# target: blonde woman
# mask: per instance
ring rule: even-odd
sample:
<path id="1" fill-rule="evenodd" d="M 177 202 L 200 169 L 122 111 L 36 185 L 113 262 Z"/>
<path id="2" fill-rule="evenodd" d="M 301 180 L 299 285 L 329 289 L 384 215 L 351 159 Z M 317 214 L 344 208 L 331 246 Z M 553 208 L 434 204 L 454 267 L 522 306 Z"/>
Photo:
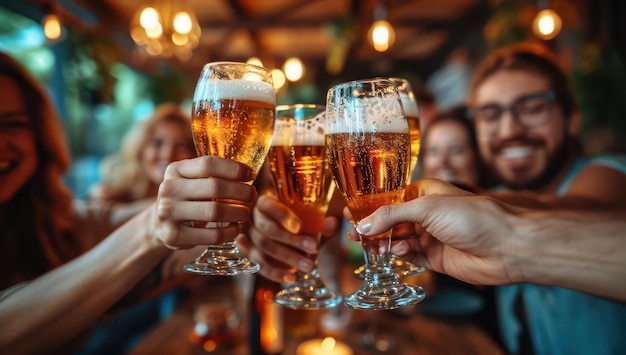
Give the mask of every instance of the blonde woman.
<path id="1" fill-rule="evenodd" d="M 115 202 L 132 202 L 148 198 L 154 198 L 157 194 L 159 184 L 162 182 L 166 167 L 172 162 L 196 157 L 192 136 L 189 117 L 183 113 L 178 105 L 171 103 L 166 103 L 158 106 L 147 120 L 138 123 L 130 130 L 123 140 L 121 149 L 117 153 L 106 158 L 102 164 L 102 182 L 91 191 L 91 198 Z"/>

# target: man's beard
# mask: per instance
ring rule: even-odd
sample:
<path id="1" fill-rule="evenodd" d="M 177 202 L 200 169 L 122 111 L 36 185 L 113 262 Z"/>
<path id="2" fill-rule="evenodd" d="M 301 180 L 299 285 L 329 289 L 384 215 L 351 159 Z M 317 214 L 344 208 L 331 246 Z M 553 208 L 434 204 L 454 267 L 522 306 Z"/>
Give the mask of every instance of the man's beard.
<path id="1" fill-rule="evenodd" d="M 570 155 L 573 138 L 567 135 L 550 155 L 549 157 L 544 171 L 536 177 L 528 181 L 520 183 L 508 183 L 493 166 L 492 170 L 496 173 L 498 180 L 505 184 L 510 190 L 533 190 L 540 189 L 548 184 L 560 173 L 562 168 L 567 164 L 569 155 Z"/>

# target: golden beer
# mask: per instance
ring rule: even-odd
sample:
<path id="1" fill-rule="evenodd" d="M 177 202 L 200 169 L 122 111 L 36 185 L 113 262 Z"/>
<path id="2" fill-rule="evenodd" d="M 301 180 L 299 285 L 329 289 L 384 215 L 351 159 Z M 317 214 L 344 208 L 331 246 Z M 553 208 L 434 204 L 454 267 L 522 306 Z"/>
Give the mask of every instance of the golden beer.
<path id="1" fill-rule="evenodd" d="M 409 127 L 411 156 L 410 154 L 409 176 L 409 180 L 417 164 L 420 148 L 421 135 L 419 119 L 417 116 L 408 116 L 407 114 L 407 119 Z"/>
<path id="2" fill-rule="evenodd" d="M 271 147 L 267 159 L 279 199 L 291 208 L 294 213 L 301 219 L 302 223 L 301 233 L 317 238 L 322 229 L 331 194 L 332 178 L 326 164 L 326 146 L 289 146 L 277 145 Z"/>
<path id="3" fill-rule="evenodd" d="M 221 99 L 217 100 L 205 100 L 193 103 L 192 127 L 195 146 L 199 155 L 213 155 L 237 161 L 249 165 L 255 172 L 259 171 L 264 161 L 272 139 L 274 123 L 275 106 L 273 102 L 266 102 L 243 99 Z"/>
<path id="4" fill-rule="evenodd" d="M 267 68 L 236 62 L 213 62 L 205 65 L 198 79 L 193 97 L 192 112 L 192 129 L 194 142 L 198 155 L 211 155 L 240 162 L 247 165 L 257 173 L 263 164 L 272 140 L 276 100 L 271 71 Z M 254 263 L 242 256 L 233 240 L 215 245 L 209 245 L 203 254 L 192 262 L 184 266 L 184 270 L 193 273 L 205 275 L 237 275 L 245 273 L 257 273 L 260 269 L 260 265 Z M 223 221 L 202 221 L 194 223 L 205 228 L 223 228 L 231 223 Z M 218 201 L 229 203 L 242 203 L 227 199 L 222 199 Z M 250 185 L 254 181 L 247 181 Z"/>
<path id="5" fill-rule="evenodd" d="M 325 106 L 313 104 L 277 105 L 276 123 L 272 145 L 268 154 L 268 164 L 279 200 L 292 210 L 299 218 L 302 223 L 298 234 L 314 238 L 319 242 L 322 233 L 324 220 L 330 200 L 333 183 L 326 162 L 326 148 L 324 138 L 324 120 Z M 297 271 L 295 282 L 285 287 L 275 295 L 275 302 L 287 308 L 302 309 L 315 309 L 335 307 L 342 301 L 341 295 L 326 286 L 317 269 L 317 252 L 302 252 L 314 263 L 314 267 L 308 272 Z"/>
<path id="6" fill-rule="evenodd" d="M 328 163 L 339 189 L 342 193 L 353 218 L 357 221 L 367 216 L 381 206 L 402 202 L 404 195 L 404 189 L 407 179 L 406 170 L 410 160 L 409 151 L 410 141 L 409 134 L 396 132 L 360 133 L 359 134 L 337 133 L 327 135 Z M 369 238 L 388 237 L 388 234 Z"/>
<path id="7" fill-rule="evenodd" d="M 405 187 L 408 177 L 411 152 L 407 110 L 402 103 L 398 84 L 385 78 L 378 78 L 347 82 L 328 89 L 325 120 L 328 163 L 337 185 L 352 215 L 352 223 L 356 224 L 381 206 L 397 204 L 403 200 Z M 394 272 L 390 263 L 391 229 L 375 236 L 359 236 L 364 253 L 365 265 L 362 286 L 343 300 L 349 308 L 388 310 L 417 303 L 424 298 L 423 290 L 404 284 Z"/>
<path id="8" fill-rule="evenodd" d="M 421 134 L 420 133 L 419 112 L 410 83 L 406 79 L 398 78 L 390 78 L 390 80 L 396 84 L 404 112 L 409 125 L 411 148 L 411 157 L 408 173 L 410 179 L 417 164 L 419 155 Z"/>

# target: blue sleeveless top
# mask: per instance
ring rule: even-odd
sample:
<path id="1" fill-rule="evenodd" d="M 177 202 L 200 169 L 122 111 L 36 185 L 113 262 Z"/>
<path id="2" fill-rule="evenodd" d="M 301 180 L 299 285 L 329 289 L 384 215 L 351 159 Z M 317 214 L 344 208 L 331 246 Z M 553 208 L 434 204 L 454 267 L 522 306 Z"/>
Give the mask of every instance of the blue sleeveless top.
<path id="1" fill-rule="evenodd" d="M 626 305 L 603 298 L 563 288 L 528 284 L 509 285 L 496 287 L 497 312 L 500 324 L 502 339 L 511 354 L 519 353 L 520 348 L 519 339 L 522 329 L 521 323 L 515 312 L 515 303 L 518 297 L 522 297 L 528 329 L 533 348 L 536 354 L 560 355 L 585 354 L 601 355 L 608 354 L 626 354 Z M 606 156 L 587 159 L 581 159 L 577 161 L 560 186 L 557 193 L 560 196 L 564 194 L 575 177 L 585 167 L 591 165 L 600 165 L 610 167 L 626 174 L 626 156 Z"/>

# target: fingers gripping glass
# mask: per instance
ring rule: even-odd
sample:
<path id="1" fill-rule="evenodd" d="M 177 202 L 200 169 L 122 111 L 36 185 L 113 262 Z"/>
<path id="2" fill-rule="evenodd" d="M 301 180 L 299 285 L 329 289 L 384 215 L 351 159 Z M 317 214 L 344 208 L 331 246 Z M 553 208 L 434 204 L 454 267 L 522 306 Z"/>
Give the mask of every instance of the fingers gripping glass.
<path id="1" fill-rule="evenodd" d="M 324 130 L 324 117 L 325 107 L 321 105 L 305 104 L 277 106 L 275 127 L 272 145 L 267 159 L 279 199 L 288 206 L 303 222 L 299 234 L 310 236 L 320 241 L 324 221 L 334 187 L 331 174 L 326 161 L 326 150 Z M 342 300 L 340 295 L 326 287 L 317 270 L 317 255 L 307 255 L 314 261 L 316 266 L 308 273 L 297 271 L 297 281 L 275 294 L 275 302 L 286 307 L 297 309 L 310 309 L 327 308 L 337 306 Z"/>
<path id="2" fill-rule="evenodd" d="M 390 77 L 392 78 L 380 78 L 390 80 L 395 84 L 398 90 L 409 127 L 410 140 L 411 144 L 411 157 L 409 169 L 408 183 L 412 177 L 417 164 L 420 146 L 420 136 L 419 113 L 417 104 L 410 84 L 406 79 Z M 418 275 L 424 272 L 425 268 L 400 259 L 392 254 L 390 257 L 390 262 L 393 272 L 403 277 L 413 276 Z M 367 269 L 365 264 L 353 270 L 354 276 L 360 280 L 364 280 L 364 275 Z"/>
<path id="3" fill-rule="evenodd" d="M 410 162 L 410 145 L 409 128 L 397 88 L 393 82 L 385 79 L 373 79 L 343 83 L 328 90 L 326 111 L 325 128 L 328 162 L 336 184 L 344 199 L 356 223 L 383 205 L 399 203 L 403 200 Z M 364 254 L 366 267 L 363 284 L 360 289 L 345 298 L 344 302 L 349 308 L 364 309 L 392 309 L 418 303 L 424 298 L 425 294 L 422 288 L 404 284 L 393 271 L 390 262 L 391 230 L 375 236 L 360 236 Z"/>
<path id="4" fill-rule="evenodd" d="M 275 116 L 275 95 L 271 73 L 268 69 L 243 63 L 227 62 L 207 63 L 203 69 L 194 92 L 192 114 L 192 127 L 194 142 L 198 155 L 212 155 L 237 161 L 249 165 L 257 174 L 263 164 L 272 140 Z M 261 267 L 242 256 L 234 242 L 228 242 L 222 244 L 209 246 L 204 253 L 193 262 L 184 266 L 184 270 L 191 273 L 210 275 L 236 275 L 244 273 L 256 273 Z M 206 228 L 220 228 L 229 224 L 219 221 L 203 221 Z M 229 204 L 237 201 L 221 201 Z"/>
<path id="5" fill-rule="evenodd" d="M 477 107 L 471 110 L 476 123 L 489 131 L 495 130 L 499 127 L 503 113 L 508 111 L 519 125 L 529 128 L 539 127 L 547 122 L 550 116 L 549 112 L 552 103 L 556 98 L 555 92 L 546 92 L 544 93 L 538 93 L 522 96 L 509 105 L 505 106 L 494 104 L 488 104 Z"/>

